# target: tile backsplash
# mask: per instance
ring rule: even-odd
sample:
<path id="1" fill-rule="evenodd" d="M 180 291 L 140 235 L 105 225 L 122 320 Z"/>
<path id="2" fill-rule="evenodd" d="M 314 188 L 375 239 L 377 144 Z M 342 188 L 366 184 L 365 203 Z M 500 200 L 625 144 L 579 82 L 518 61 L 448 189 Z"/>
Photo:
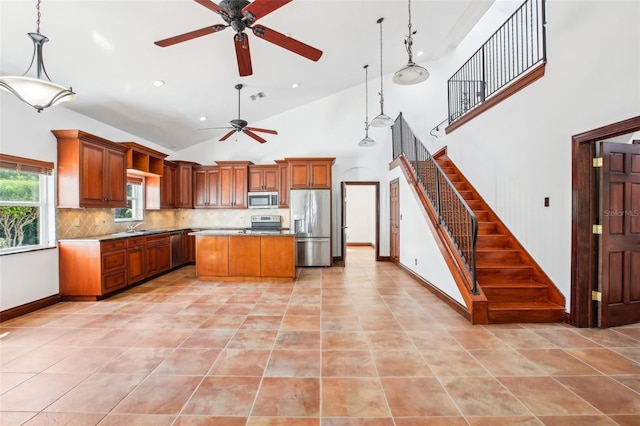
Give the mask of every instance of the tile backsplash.
<path id="1" fill-rule="evenodd" d="M 165 210 L 145 210 L 143 224 L 137 227 L 138 230 L 176 228 L 249 227 L 251 215 L 273 214 L 282 216 L 282 227 L 288 227 L 289 221 L 289 209 L 262 209 L 258 210 L 248 209 L 167 209 Z M 56 209 L 56 230 L 58 239 L 82 238 L 103 235 L 125 231 L 132 222 L 115 222 L 114 218 L 113 209 Z"/>

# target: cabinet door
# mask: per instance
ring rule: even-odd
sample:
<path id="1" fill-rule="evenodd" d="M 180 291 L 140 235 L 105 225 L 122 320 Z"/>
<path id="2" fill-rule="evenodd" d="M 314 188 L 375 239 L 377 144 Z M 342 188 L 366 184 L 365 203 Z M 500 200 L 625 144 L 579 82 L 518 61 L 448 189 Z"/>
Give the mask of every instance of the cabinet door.
<path id="1" fill-rule="evenodd" d="M 309 162 L 309 172 L 311 179 L 311 188 L 320 188 L 327 189 L 331 188 L 331 165 L 324 162 Z"/>
<path id="2" fill-rule="evenodd" d="M 249 168 L 249 173 L 248 178 L 249 182 L 249 186 L 248 191 L 264 191 L 264 169 L 255 169 Z"/>
<path id="3" fill-rule="evenodd" d="M 247 208 L 247 167 L 234 167 L 233 173 L 233 177 L 234 181 L 232 191 L 233 189 L 233 207 L 238 208 Z"/>
<path id="4" fill-rule="evenodd" d="M 295 241 L 295 236 L 261 236 L 261 253 L 260 257 L 261 271 L 261 276 L 266 277 L 284 277 L 291 278 L 295 277 L 296 252 Z"/>
<path id="5" fill-rule="evenodd" d="M 239 277 L 256 277 L 260 276 L 260 236 L 229 236 L 229 275 Z"/>
<path id="6" fill-rule="evenodd" d="M 163 174 L 160 178 L 160 208 L 167 208 L 171 209 L 176 207 L 176 181 L 177 169 L 174 165 L 163 164 Z"/>
<path id="7" fill-rule="evenodd" d="M 176 208 L 186 208 L 188 209 L 193 208 L 193 170 L 192 166 L 180 164 L 178 167 L 176 179 L 177 180 L 176 189 Z"/>
<path id="8" fill-rule="evenodd" d="M 220 184 L 219 205 L 221 207 L 233 207 L 233 185 L 234 181 L 233 176 L 233 166 L 220 166 L 219 180 Z"/>
<path id="9" fill-rule="evenodd" d="M 145 256 L 145 248 L 144 244 L 140 245 L 135 245 L 127 249 L 127 257 L 128 263 L 127 267 L 129 284 L 132 284 L 141 280 L 146 277 L 146 273 L 145 269 L 146 265 Z"/>
<path id="10" fill-rule="evenodd" d="M 194 200 L 194 208 L 206 208 L 220 206 L 221 193 L 220 195 L 220 174 L 218 169 L 214 170 L 197 170 L 194 174 L 194 180 L 195 184 L 193 202 Z"/>
<path id="11" fill-rule="evenodd" d="M 105 161 L 105 148 L 88 143 L 80 142 L 80 206 L 85 207 L 101 207 L 106 205 L 107 201 L 104 191 L 105 185 L 104 179 L 105 173 L 104 169 Z"/>
<path id="12" fill-rule="evenodd" d="M 288 208 L 289 206 L 288 202 L 290 185 L 289 184 L 289 168 L 287 162 L 280 162 L 276 161 L 278 165 L 278 176 L 277 174 L 278 182 L 279 204 L 279 208 Z"/>
<path id="13" fill-rule="evenodd" d="M 270 192 L 274 192 L 278 191 L 279 186 L 278 175 L 279 177 L 277 165 L 272 168 L 264 169 L 263 180 L 264 190 Z"/>
<path id="14" fill-rule="evenodd" d="M 105 149 L 105 161 L 103 181 L 105 185 L 105 192 L 108 206 L 113 208 L 120 207 L 126 207 L 127 203 L 126 192 L 126 158 L 125 153 L 109 149 Z"/>
<path id="15" fill-rule="evenodd" d="M 309 174 L 309 170 L 308 163 L 304 162 L 299 163 L 289 163 L 290 175 L 290 188 L 309 188 L 311 182 Z"/>
<path id="16" fill-rule="evenodd" d="M 229 267 L 228 236 L 196 236 L 196 273 L 198 277 L 229 276 Z"/>

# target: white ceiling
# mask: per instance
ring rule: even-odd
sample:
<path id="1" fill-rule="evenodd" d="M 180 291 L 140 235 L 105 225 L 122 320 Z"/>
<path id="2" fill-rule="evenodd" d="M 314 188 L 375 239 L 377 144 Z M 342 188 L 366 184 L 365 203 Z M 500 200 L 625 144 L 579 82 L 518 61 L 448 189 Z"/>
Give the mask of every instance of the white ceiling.
<path id="1" fill-rule="evenodd" d="M 220 16 L 192 0 L 157 1 L 153 0 L 126 1 L 122 0 L 43 0 L 41 7 L 41 32 L 51 40 L 44 47 L 45 65 L 51 79 L 56 83 L 72 87 L 78 95 L 77 101 L 59 105 L 175 151 L 224 134 L 227 130 L 197 130 L 203 127 L 221 127 L 237 116 L 237 92 L 234 86 L 242 82 L 242 118 L 253 123 L 365 82 L 363 66 L 369 64 L 369 77 L 371 81 L 380 75 L 380 46 L 378 18 L 383 17 L 383 42 L 384 74 L 390 73 L 407 63 L 404 40 L 408 32 L 408 5 L 406 0 L 295 0 L 259 20 L 258 23 L 291 36 L 325 52 L 318 62 L 313 62 L 256 37 L 248 29 L 254 75 L 240 78 L 238 74 L 231 28 L 196 39 L 165 48 L 158 47 L 152 42 L 215 24 L 225 24 Z M 411 4 L 413 29 L 418 31 L 414 38 L 414 61 L 429 63 L 456 46 L 488 8 L 494 0 L 413 0 Z M 0 75 L 23 75 L 31 60 L 32 44 L 26 33 L 36 31 L 36 0 L 0 0 Z M 249 96 L 262 91 L 266 96 L 253 102 Z M 167 83 L 161 88 L 153 87 L 152 82 L 159 79 Z M 377 89 L 370 86 L 371 96 L 377 96 Z M 201 116 L 209 117 L 206 122 L 199 122 Z M 292 83 L 299 83 L 300 87 L 293 90 Z"/>

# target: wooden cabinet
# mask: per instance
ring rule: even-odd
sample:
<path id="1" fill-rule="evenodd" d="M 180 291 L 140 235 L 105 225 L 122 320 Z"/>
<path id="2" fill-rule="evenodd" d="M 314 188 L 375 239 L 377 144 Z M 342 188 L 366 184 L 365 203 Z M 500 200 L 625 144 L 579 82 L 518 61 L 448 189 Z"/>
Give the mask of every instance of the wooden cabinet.
<path id="1" fill-rule="evenodd" d="M 176 197 L 177 195 L 177 182 L 178 164 L 170 161 L 164 161 L 163 168 L 163 173 L 160 179 L 160 207 L 163 209 L 172 209 L 177 207 Z"/>
<path id="2" fill-rule="evenodd" d="M 247 208 L 248 167 L 251 162 L 243 162 L 222 161 L 216 162 L 219 166 L 220 180 L 220 200 L 219 207 L 226 208 Z"/>
<path id="3" fill-rule="evenodd" d="M 176 207 L 182 209 L 189 209 L 194 208 L 193 193 L 193 179 L 194 181 L 193 168 L 199 166 L 199 164 L 190 162 L 181 161 L 177 161 L 176 181 L 175 186 L 176 192 L 175 199 Z"/>
<path id="4" fill-rule="evenodd" d="M 296 244 L 296 239 L 292 237 L 290 238 L 278 236 L 266 236 L 264 235 L 260 237 L 260 275 L 267 277 L 289 278 L 295 277 L 296 253 L 297 255 Z"/>
<path id="5" fill-rule="evenodd" d="M 198 277 L 225 277 L 229 275 L 229 241 L 228 236 L 196 236 L 196 273 Z"/>
<path id="6" fill-rule="evenodd" d="M 278 183 L 279 205 L 280 208 L 288 208 L 289 206 L 288 199 L 289 201 L 289 191 L 290 187 L 289 180 L 289 166 L 287 161 L 283 160 L 276 160 L 278 171 Z"/>
<path id="7" fill-rule="evenodd" d="M 52 130 L 58 141 L 58 154 L 57 171 L 58 207 L 67 208 L 89 207 L 94 208 L 109 208 L 126 207 L 126 159 L 127 147 L 98 137 L 79 130 Z"/>
<path id="8" fill-rule="evenodd" d="M 146 241 L 146 237 L 142 236 L 142 237 L 127 238 L 127 257 L 128 265 L 127 269 L 128 275 L 128 283 L 131 284 L 141 281 L 146 277 L 146 260 L 145 256 L 146 252 L 145 247 Z"/>
<path id="9" fill-rule="evenodd" d="M 229 275 L 243 277 L 259 277 L 261 272 L 261 267 L 259 262 L 261 249 L 261 236 L 229 236 Z"/>
<path id="10" fill-rule="evenodd" d="M 66 300 L 96 300 L 109 293 L 128 286 L 127 273 L 127 260 L 126 239 L 99 241 L 95 240 L 59 241 L 59 262 L 60 294 Z"/>
<path id="11" fill-rule="evenodd" d="M 249 191 L 278 192 L 278 165 L 251 165 L 248 167 L 249 179 Z"/>
<path id="12" fill-rule="evenodd" d="M 184 250 L 185 259 L 187 263 L 194 263 L 196 259 L 196 237 L 188 234 L 194 231 L 192 230 L 184 230 L 184 236 L 183 241 L 185 245 Z"/>
<path id="13" fill-rule="evenodd" d="M 170 237 L 168 233 L 158 234 L 150 235 L 146 237 L 145 251 L 146 269 L 146 277 L 150 277 L 166 271 L 170 268 Z"/>
<path id="14" fill-rule="evenodd" d="M 220 171 L 218 166 L 202 166 L 195 169 L 193 174 L 194 178 L 193 201 L 193 208 L 209 208 L 218 207 L 220 204 Z"/>
<path id="15" fill-rule="evenodd" d="M 293 189 L 305 188 L 322 189 L 330 189 L 332 181 L 331 174 L 331 168 L 335 158 L 285 158 L 289 166 L 290 188 Z"/>

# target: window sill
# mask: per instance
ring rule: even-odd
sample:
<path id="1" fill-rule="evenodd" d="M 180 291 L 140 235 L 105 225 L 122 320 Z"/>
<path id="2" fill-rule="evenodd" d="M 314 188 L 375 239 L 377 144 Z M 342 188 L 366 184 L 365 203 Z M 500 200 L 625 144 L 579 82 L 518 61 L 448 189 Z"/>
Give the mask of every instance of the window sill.
<path id="1" fill-rule="evenodd" d="M 13 250 L 1 251 L 0 252 L 0 257 L 5 256 L 17 254 L 21 254 L 33 252 L 46 250 L 57 249 L 57 248 L 56 244 L 52 246 L 42 246 L 23 248 L 24 249 L 17 248 Z"/>

